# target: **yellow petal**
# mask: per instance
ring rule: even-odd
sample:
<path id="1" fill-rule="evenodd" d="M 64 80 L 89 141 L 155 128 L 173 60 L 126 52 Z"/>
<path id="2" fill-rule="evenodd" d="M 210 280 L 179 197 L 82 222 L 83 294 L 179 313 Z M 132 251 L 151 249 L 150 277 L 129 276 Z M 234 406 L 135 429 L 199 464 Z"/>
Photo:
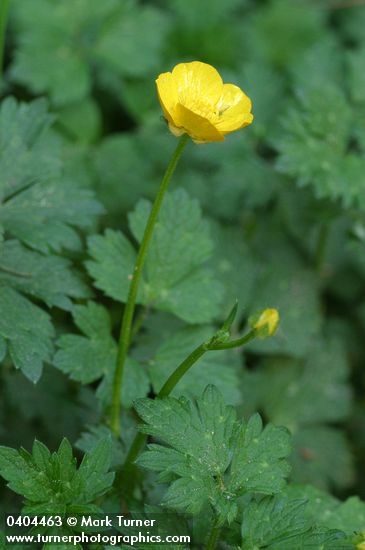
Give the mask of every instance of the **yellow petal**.
<path id="1" fill-rule="evenodd" d="M 218 119 L 215 123 L 215 125 L 220 132 L 225 133 L 231 132 L 249 125 L 253 120 L 253 116 L 251 112 L 252 105 L 251 101 L 248 97 L 239 87 L 232 84 L 225 84 L 223 87 L 223 93 L 217 105 L 218 115 Z"/>
<path id="2" fill-rule="evenodd" d="M 169 72 L 160 74 L 156 81 L 157 90 L 160 103 L 165 117 L 169 123 L 176 125 L 175 116 L 176 107 L 178 102 L 178 95 L 175 81 L 172 77 L 172 73 Z"/>
<path id="3" fill-rule="evenodd" d="M 224 141 L 224 135 L 244 127 L 251 123 L 253 119 L 251 112 L 251 101 L 237 86 L 230 84 L 224 85 L 222 80 L 215 68 L 205 63 L 196 61 L 189 63 L 182 63 L 175 66 L 171 73 L 163 73 L 157 78 L 156 82 L 159 99 L 164 115 L 168 122 L 172 133 L 178 136 L 185 132 L 189 134 L 195 142 Z"/>
<path id="4" fill-rule="evenodd" d="M 195 61 L 190 63 L 182 63 L 175 66 L 172 72 L 172 76 L 176 84 L 178 94 L 179 102 L 192 111 L 195 105 L 203 103 L 207 106 L 214 107 L 222 94 L 223 82 L 217 70 L 210 65 L 202 62 Z"/>
<path id="5" fill-rule="evenodd" d="M 251 327 L 259 331 L 263 329 L 267 331 L 261 335 L 263 336 L 272 336 L 275 332 L 278 326 L 280 319 L 279 312 L 275 309 L 269 308 L 264 310 L 254 322 Z"/>
<path id="6" fill-rule="evenodd" d="M 176 110 L 178 119 L 180 124 L 192 138 L 195 141 L 199 143 L 210 142 L 223 141 L 224 137 L 222 133 L 218 131 L 212 123 L 207 119 L 193 112 L 183 105 L 179 104 Z"/>

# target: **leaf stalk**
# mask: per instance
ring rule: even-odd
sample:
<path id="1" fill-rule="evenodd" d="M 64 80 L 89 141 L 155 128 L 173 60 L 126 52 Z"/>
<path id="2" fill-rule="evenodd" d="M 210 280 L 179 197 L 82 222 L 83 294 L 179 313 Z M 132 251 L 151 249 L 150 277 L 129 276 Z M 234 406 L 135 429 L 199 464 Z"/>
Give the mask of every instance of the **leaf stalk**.
<path id="1" fill-rule="evenodd" d="M 205 549 L 206 550 L 214 550 L 216 547 L 217 543 L 219 539 L 221 529 L 218 526 L 216 522 L 213 525 L 211 530 L 209 536 Z"/>

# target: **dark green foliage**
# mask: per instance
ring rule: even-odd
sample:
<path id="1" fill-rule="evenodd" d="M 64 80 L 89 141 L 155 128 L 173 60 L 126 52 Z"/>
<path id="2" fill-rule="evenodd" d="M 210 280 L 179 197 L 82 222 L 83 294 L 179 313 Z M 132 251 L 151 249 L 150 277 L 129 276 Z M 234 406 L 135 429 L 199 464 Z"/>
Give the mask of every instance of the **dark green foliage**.
<path id="1" fill-rule="evenodd" d="M 52 339 L 53 329 L 49 315 L 37 305 L 27 300 L 23 294 L 47 305 L 67 309 L 72 307 L 72 298 L 81 299 L 90 296 L 91 291 L 87 286 L 81 273 L 74 270 L 69 260 L 55 255 L 50 251 L 59 252 L 63 249 L 79 250 L 82 244 L 76 229 L 90 226 L 103 209 L 89 190 L 79 189 L 63 179 L 59 140 L 49 128 L 53 118 L 47 111 L 45 100 L 37 100 L 29 104 L 19 103 L 11 97 L 2 102 L 0 110 L 0 194 L 1 198 L 0 223 L 5 236 L 0 248 L 0 296 L 1 310 L 0 333 L 2 357 L 8 353 L 15 367 L 21 369 L 30 380 L 36 382 L 41 375 L 43 362 L 50 360 L 53 347 Z"/>
<path id="2" fill-rule="evenodd" d="M 109 473 L 111 443 L 109 439 L 101 440 L 92 452 L 86 454 L 78 468 L 76 460 L 73 456 L 71 444 L 65 438 L 61 443 L 57 452 L 52 455 L 45 445 L 35 440 L 31 454 L 23 449 L 19 451 L 6 447 L 0 447 L 0 472 L 12 490 L 25 498 L 25 505 L 24 512 L 30 514 L 61 514 L 72 513 L 73 506 L 80 513 L 96 512 L 92 507 L 88 508 L 89 504 L 110 489 L 114 477 L 114 473 Z"/>
<path id="3" fill-rule="evenodd" d="M 115 77 L 138 77 L 153 69 L 157 70 L 161 47 L 168 19 L 160 10 L 149 6 L 141 10 L 136 2 L 121 3 L 114 0 L 108 0 L 101 4 L 96 0 L 87 3 L 83 0 L 77 0 L 72 10 L 68 6 L 60 4 L 56 8 L 52 0 L 35 0 L 23 6 L 21 2 L 16 2 L 13 13 L 15 26 L 19 31 L 15 58 L 11 73 L 13 79 L 27 85 L 36 93 L 48 93 L 54 103 L 61 106 L 83 99 L 92 91 L 92 65 L 96 65 L 101 73 L 100 78 L 110 78 L 109 73 Z M 123 50 L 120 49 L 120 35 L 135 38 L 125 40 Z M 146 32 L 153 27 L 155 32 Z M 148 45 L 145 38 L 149 37 Z"/>
<path id="4" fill-rule="evenodd" d="M 270 549 L 275 550 L 303 550 L 307 549 L 324 550 L 340 549 L 344 550 L 353 548 L 352 544 L 345 541 L 345 534 L 338 531 L 327 529 L 314 524 L 307 511 L 308 501 L 304 500 L 284 499 L 279 497 L 265 498 L 258 502 L 252 500 L 245 510 L 242 522 L 242 550 Z"/>
<path id="5" fill-rule="evenodd" d="M 104 377 L 97 394 L 107 404 L 110 400 L 111 383 L 115 365 L 117 350 L 117 345 L 111 334 L 111 323 L 109 315 L 103 306 L 90 302 L 85 306 L 75 306 L 73 310 L 73 317 L 76 325 L 84 335 L 68 334 L 62 335 L 58 342 L 59 349 L 55 355 L 53 362 L 55 366 L 75 380 L 84 384 L 92 382 Z M 126 369 L 126 378 L 122 393 L 123 404 L 128 407 L 132 406 L 134 399 L 148 393 L 149 385 L 148 378 L 141 364 L 136 361 L 129 360 Z"/>
<path id="6" fill-rule="evenodd" d="M 319 527 L 325 527 L 329 529 L 337 528 L 341 530 L 350 538 L 363 531 L 365 516 L 365 508 L 364 503 L 357 497 L 350 497 L 345 502 L 341 502 L 336 498 L 309 485 L 292 485 L 287 488 L 285 492 L 288 498 L 296 500 L 303 500 L 307 503 L 306 508 L 306 517 L 311 524 L 315 524 Z"/>
<path id="7" fill-rule="evenodd" d="M 72 378 L 83 383 L 89 383 L 99 378 L 114 367 L 116 352 L 116 345 L 111 335 L 111 325 L 110 318 L 107 311 L 103 307 L 92 302 L 88 302 L 87 306 L 75 306 L 73 313 L 74 322 L 84 335 L 82 336 L 71 334 L 61 336 L 58 342 L 59 350 L 54 359 L 54 364 L 61 370 L 71 375 Z"/>

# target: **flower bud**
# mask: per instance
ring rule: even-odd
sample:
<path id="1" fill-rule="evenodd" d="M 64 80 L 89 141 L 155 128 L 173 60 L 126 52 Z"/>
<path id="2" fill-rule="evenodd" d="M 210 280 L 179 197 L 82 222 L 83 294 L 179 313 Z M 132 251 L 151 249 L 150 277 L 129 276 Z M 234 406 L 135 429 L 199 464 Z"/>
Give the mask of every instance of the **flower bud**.
<path id="1" fill-rule="evenodd" d="M 257 331 L 257 335 L 261 338 L 265 338 L 270 337 L 274 335 L 278 326 L 280 318 L 277 310 L 272 308 L 268 308 L 257 314 L 249 318 L 249 324 L 251 328 Z"/>

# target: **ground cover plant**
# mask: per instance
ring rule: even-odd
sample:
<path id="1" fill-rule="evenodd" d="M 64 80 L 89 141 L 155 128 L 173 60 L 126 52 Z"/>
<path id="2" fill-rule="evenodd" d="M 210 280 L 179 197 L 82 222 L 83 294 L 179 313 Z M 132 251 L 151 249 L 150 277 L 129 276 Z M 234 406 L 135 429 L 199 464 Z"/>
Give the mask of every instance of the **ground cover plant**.
<path id="1" fill-rule="evenodd" d="M 157 518 L 160 536 L 187 534 L 191 542 L 168 542 L 154 547 L 259 550 L 365 550 L 365 381 L 364 376 L 365 280 L 365 4 L 360 0 L 72 0 L 0 0 L 1 103 L 0 110 L 0 510 L 3 519 L 0 544 L 7 548 L 6 534 L 14 533 L 5 516 L 61 517 L 48 523 L 20 527 L 21 534 L 73 536 L 111 533 L 107 528 L 66 524 L 67 517 L 129 515 L 138 518 Z M 124 539 L 12 544 L 16 548 L 129 548 L 138 531 L 118 525 L 113 532 Z M 133 548 L 148 548 L 151 542 L 136 539 Z"/>

